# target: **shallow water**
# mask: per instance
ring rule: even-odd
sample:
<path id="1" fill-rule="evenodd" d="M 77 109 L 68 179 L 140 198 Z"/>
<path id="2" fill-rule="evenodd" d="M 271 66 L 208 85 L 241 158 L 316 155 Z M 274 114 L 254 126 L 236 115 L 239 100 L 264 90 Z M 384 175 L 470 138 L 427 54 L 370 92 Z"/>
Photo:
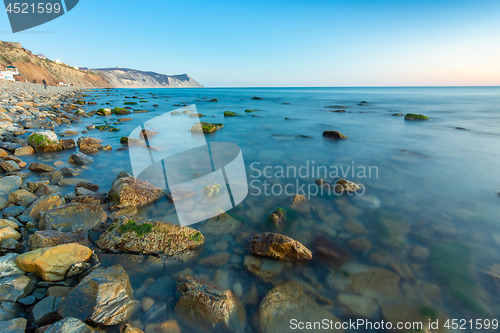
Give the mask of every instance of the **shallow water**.
<path id="1" fill-rule="evenodd" d="M 197 250 L 198 257 L 187 262 L 165 267 L 155 259 L 128 270 L 137 300 L 143 298 L 146 285 L 161 277 L 163 293 L 155 302 L 166 302 L 167 311 L 150 319 L 141 312 L 131 319 L 134 324 L 143 326 L 175 317 L 173 309 L 179 297 L 174 287 L 177 273 L 188 268 L 195 275 L 214 281 L 217 271 L 228 272 L 227 287 L 233 289 L 235 284 L 241 284 L 248 320 L 247 331 L 254 331 L 251 320 L 257 309 L 249 294 L 255 285 L 259 302 L 276 283 L 290 279 L 309 284 L 322 296 L 333 301 L 333 305 L 317 296 L 313 297 L 342 320 L 349 319 L 337 304 L 338 287 L 333 281 L 335 274 L 344 273 L 348 279 L 363 265 L 394 270 L 390 266 L 375 262 L 372 256 L 375 252 L 390 256 L 392 262 L 409 264 L 416 279 L 402 280 L 398 287 L 405 297 L 401 302 L 432 307 L 450 319 L 500 318 L 499 288 L 488 272 L 491 265 L 500 263 L 500 205 L 498 167 L 500 163 L 500 88 L 265 88 L 167 89 L 93 91 L 86 100 L 99 102 L 93 108 L 122 106 L 125 101 L 148 100 L 132 107 L 150 112 L 121 116 L 96 116 L 82 120 L 80 131 L 88 124 L 112 124 L 116 118 L 128 117 L 134 120 L 117 125 L 120 131 L 112 132 L 92 130 L 86 135 L 103 139 L 103 144 L 111 144 L 115 150 L 93 155 L 95 162 L 78 177 L 99 184 L 102 192 L 109 190 L 118 173 L 122 171 L 132 172 L 128 150 L 117 151 L 119 140 L 145 121 L 183 105 L 195 104 L 198 111 L 206 116 L 202 121 L 224 123 L 224 129 L 205 135 L 207 142 L 231 142 L 240 146 L 248 175 L 249 193 L 247 198 L 228 213 L 242 220 L 242 226 L 230 235 L 205 238 L 205 244 Z M 270 283 L 259 280 L 243 268 L 243 257 L 249 254 L 245 242 L 254 233 L 266 231 L 265 217 L 276 207 L 290 208 L 291 196 L 277 191 L 290 183 L 289 194 L 304 185 L 305 190 L 319 178 L 332 179 L 318 174 L 317 167 L 338 168 L 339 176 L 364 185 L 366 200 L 356 196 L 314 195 L 315 186 L 309 198 L 312 209 L 309 213 L 300 213 L 283 233 L 298 240 L 313 251 L 316 238 L 321 236 L 346 249 L 351 254 L 349 263 L 335 270 L 316 260 L 303 264 L 286 264 L 283 272 Z M 383 237 L 378 219 L 389 212 L 394 220 L 410 224 L 401 240 L 403 244 L 388 246 Z M 141 209 L 137 215 L 176 223 L 175 207 L 165 199 Z M 371 241 L 371 250 L 358 252 L 350 248 L 349 241 L 357 236 L 346 230 L 344 222 L 351 217 L 362 223 L 368 233 L 362 235 Z M 452 281 L 455 268 L 458 272 L 469 271 L 476 286 L 471 292 L 475 301 L 460 299 L 450 286 L 462 285 L 463 281 Z M 219 252 L 222 240 L 231 256 L 228 263 L 219 267 L 199 265 L 199 260 Z M 457 260 L 446 251 L 446 258 L 439 258 L 439 244 L 452 251 L 457 247 L 470 251 L 471 259 Z M 411 255 L 414 245 L 430 249 L 431 259 L 419 261 Z M 321 137 L 324 130 L 337 130 L 348 136 L 347 140 L 336 141 Z M 428 121 L 407 121 L 393 113 L 415 113 L 429 116 Z M 439 292 L 435 298 L 418 291 L 423 282 L 436 286 Z M 45 155 L 44 159 L 67 161 L 69 153 Z M 275 184 L 275 194 L 264 195 L 263 181 Z M 293 169 L 308 166 L 309 174 L 294 176 Z M 241 117 L 224 118 L 223 111 L 236 111 Z M 287 175 L 276 174 L 282 166 L 292 171 Z M 474 311 L 476 301 L 485 311 Z M 266 178 L 262 173 L 264 167 L 272 176 Z M 330 112 L 345 108 L 345 113 Z M 264 100 L 251 100 L 254 95 Z M 246 109 L 259 110 L 247 114 Z M 204 223 L 191 225 L 196 229 Z M 207 102 L 216 97 L 219 102 Z M 341 169 L 349 171 L 343 177 Z M 366 176 L 358 172 L 365 169 Z"/>

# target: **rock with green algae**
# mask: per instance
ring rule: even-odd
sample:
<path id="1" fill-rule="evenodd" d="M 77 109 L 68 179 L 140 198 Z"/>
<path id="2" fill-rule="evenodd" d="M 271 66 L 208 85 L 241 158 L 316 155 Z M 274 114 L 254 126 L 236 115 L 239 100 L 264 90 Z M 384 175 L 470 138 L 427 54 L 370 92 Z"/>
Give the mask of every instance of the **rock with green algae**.
<path id="1" fill-rule="evenodd" d="M 112 114 L 112 110 L 109 108 L 101 108 L 96 111 L 96 114 L 101 115 L 110 115 Z"/>
<path id="2" fill-rule="evenodd" d="M 409 114 L 406 114 L 404 119 L 407 120 L 427 120 L 430 119 L 426 116 L 418 114 L 413 114 L 407 113 Z"/>
<path id="3" fill-rule="evenodd" d="M 128 215 L 118 217 L 105 232 L 100 237 L 96 244 L 102 250 L 114 252 L 125 252 L 148 254 L 160 254 L 172 256 L 192 250 L 196 248 L 204 243 L 204 236 L 198 231 L 188 227 L 183 227 L 166 222 L 159 221 Z"/>
<path id="4" fill-rule="evenodd" d="M 225 111 L 224 113 L 224 117 L 234 117 L 239 116 L 239 114 L 235 112 L 231 111 Z"/>
<path id="5" fill-rule="evenodd" d="M 191 132 L 196 133 L 211 133 L 221 128 L 223 128 L 223 124 L 217 123 L 197 122 L 192 126 L 191 131 Z"/>
<path id="6" fill-rule="evenodd" d="M 221 185 L 214 183 L 215 184 L 208 185 L 205 187 L 204 187 L 202 191 L 205 196 L 206 199 L 212 198 L 212 197 L 217 195 L 221 189 Z"/>
<path id="7" fill-rule="evenodd" d="M 208 282 L 196 279 L 189 275 L 178 275 L 177 286 L 180 294 L 180 298 L 175 308 L 175 315 L 180 324 L 189 328 L 193 329 L 197 332 L 230 332 L 241 333 L 245 331 L 246 313 L 241 301 L 235 296 L 231 290 L 226 290 Z"/>
<path id="8" fill-rule="evenodd" d="M 477 314 L 485 316 L 489 314 L 486 306 L 478 298 L 478 289 L 477 280 L 474 271 L 474 267 L 472 259 L 472 253 L 469 247 L 457 241 L 438 243 L 433 246 L 431 250 L 431 268 L 437 278 L 446 284 L 451 294 L 467 308 Z"/>
<path id="9" fill-rule="evenodd" d="M 113 113 L 117 114 L 115 115 L 120 115 L 129 114 L 132 112 L 124 108 L 115 107 L 113 110 Z"/>
<path id="10" fill-rule="evenodd" d="M 286 224 L 287 220 L 287 211 L 281 207 L 277 207 L 267 216 L 266 221 L 266 226 L 271 229 L 274 230 L 280 230 L 284 228 Z"/>
<path id="11" fill-rule="evenodd" d="M 42 131 L 38 132 L 34 132 L 29 136 L 28 140 L 28 144 L 37 152 L 47 152 L 58 151 L 62 150 L 62 146 L 56 134 L 52 131 Z"/>
<path id="12" fill-rule="evenodd" d="M 323 332 L 326 330 L 313 326 L 315 322 L 319 322 L 326 321 L 334 327 L 340 323 L 340 319 L 318 304 L 304 292 L 304 291 L 295 281 L 289 281 L 274 288 L 266 295 L 260 304 L 257 313 L 254 318 L 254 326 L 262 333 L 278 333 L 291 331 L 291 319 L 294 319 L 305 324 L 309 323 L 310 326 L 304 326 L 304 332 Z M 328 332 L 343 332 L 343 328 L 338 330 L 334 328 Z"/>

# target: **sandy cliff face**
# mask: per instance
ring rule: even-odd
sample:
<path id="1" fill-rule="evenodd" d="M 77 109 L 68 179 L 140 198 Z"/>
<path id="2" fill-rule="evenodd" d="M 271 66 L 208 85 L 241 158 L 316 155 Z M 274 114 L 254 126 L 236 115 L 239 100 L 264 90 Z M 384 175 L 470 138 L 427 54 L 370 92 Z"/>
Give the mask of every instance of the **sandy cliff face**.
<path id="1" fill-rule="evenodd" d="M 78 69 L 62 64 L 56 63 L 48 59 L 44 59 L 32 54 L 29 50 L 23 49 L 19 43 L 9 44 L 0 42 L 0 67 L 4 68 L 11 65 L 15 66 L 28 82 L 41 84 L 45 78 L 48 85 L 54 86 L 62 82 L 80 87 L 97 88 L 103 87 L 126 88 L 177 88 L 204 87 L 186 74 L 178 75 L 167 75 L 130 69 L 118 68 L 108 68 L 86 71 Z"/>
<path id="2" fill-rule="evenodd" d="M 204 87 L 186 74 L 178 75 L 165 75 L 156 73 L 123 68 L 106 68 L 104 69 L 97 69 L 95 71 L 106 78 L 114 87 L 125 88 L 189 88 Z"/>
<path id="3" fill-rule="evenodd" d="M 25 49 L 15 47 L 5 44 L 0 44 L 0 67 L 4 68 L 11 65 L 17 67 L 19 71 L 29 82 L 41 84 L 44 78 L 48 85 L 58 85 L 59 81 L 68 84 L 72 84 L 81 87 L 112 87 L 107 79 L 99 74 L 75 69 L 65 65 L 59 64 L 47 59 L 42 59 Z"/>

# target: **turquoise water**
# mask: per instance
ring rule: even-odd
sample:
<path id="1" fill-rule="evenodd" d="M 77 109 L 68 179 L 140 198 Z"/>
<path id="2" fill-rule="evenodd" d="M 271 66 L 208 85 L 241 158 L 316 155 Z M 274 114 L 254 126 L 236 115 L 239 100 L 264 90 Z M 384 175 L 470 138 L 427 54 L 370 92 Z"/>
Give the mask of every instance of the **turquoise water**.
<path id="1" fill-rule="evenodd" d="M 234 233 L 220 237 L 206 237 L 205 245 L 198 250 L 199 257 L 167 269 L 145 263 L 142 269 L 128 269 L 136 295 L 139 300 L 146 285 L 159 278 L 166 279 L 167 296 L 157 302 L 165 302 L 167 311 L 158 317 L 150 318 L 141 313 L 131 319 L 136 324 L 146 325 L 175 317 L 173 310 L 178 298 L 174 285 L 177 273 L 188 268 L 196 275 L 213 281 L 218 270 L 227 271 L 229 289 L 238 283 L 243 287 L 242 300 L 247 311 L 249 333 L 255 329 L 250 322 L 258 306 L 247 300 L 253 285 L 257 288 L 259 301 L 277 282 L 289 279 L 306 282 L 334 304 L 315 299 L 341 319 L 352 318 L 338 305 L 337 296 L 342 291 L 333 281 L 336 273 L 341 272 L 349 278 L 361 265 L 394 271 L 389 263 L 408 264 L 416 278 L 401 279 L 399 287 L 404 296 L 402 302 L 431 307 L 449 318 L 464 319 L 487 318 L 492 319 L 500 317 L 499 288 L 490 274 L 492 265 L 500 263 L 500 178 L 497 173 L 500 162 L 500 87 L 463 88 L 264 88 L 166 89 L 93 91 L 86 100 L 100 103 L 92 108 L 123 106 L 124 102 L 146 100 L 133 108 L 151 111 L 121 116 L 96 116 L 82 120 L 81 131 L 89 124 L 111 124 L 118 118 L 126 117 L 134 120 L 116 125 L 120 132 L 89 131 L 88 136 L 98 137 L 114 147 L 113 151 L 93 155 L 95 163 L 82 171 L 81 178 L 97 183 L 103 192 L 109 190 L 119 171 L 132 172 L 127 149 L 118 151 L 120 137 L 127 136 L 136 127 L 147 120 L 185 105 L 195 104 L 204 121 L 224 124 L 224 128 L 206 136 L 207 142 L 231 142 L 240 145 L 246 167 L 250 193 L 242 203 L 228 212 L 244 222 Z M 284 271 L 271 282 L 259 280 L 243 268 L 243 257 L 247 255 L 246 239 L 254 233 L 266 231 L 265 218 L 276 206 L 290 208 L 290 196 L 282 193 L 256 195 L 266 180 L 277 189 L 291 183 L 291 190 L 303 184 L 305 188 L 319 178 L 315 175 L 281 177 L 274 174 L 281 167 L 299 168 L 304 165 L 343 168 L 356 167 L 354 176 L 350 172 L 345 178 L 364 185 L 367 200 L 346 196 L 310 195 L 311 212 L 299 214 L 284 234 L 296 239 L 312 250 L 321 235 L 350 253 L 350 262 L 334 270 L 313 259 L 310 263 L 286 265 Z M 386 232 L 377 221 L 386 213 L 409 227 L 399 239 L 403 244 L 389 246 L 382 240 Z M 140 210 L 140 216 L 175 222 L 175 207 L 164 199 Z M 361 235 L 370 241 L 372 249 L 360 252 L 350 248 L 349 241 L 359 236 L 346 229 L 344 221 L 354 217 L 368 232 Z M 221 241 L 227 242 L 231 259 L 221 267 L 203 266 L 198 261 L 219 251 L 215 244 Z M 435 298 L 424 295 L 417 290 L 423 282 L 436 286 L 440 293 Z M 321 137 L 325 130 L 336 130 L 348 136 L 347 140 L 335 141 Z M 407 121 L 393 113 L 415 113 L 429 116 L 428 121 Z M 417 260 L 412 254 L 414 245 L 430 250 L 430 259 Z M 392 259 L 386 264 L 375 261 L 372 253 L 383 253 Z M 470 285 L 470 295 L 462 298 L 455 290 Z M 241 117 L 224 118 L 224 111 L 236 111 Z M 465 249 L 466 256 L 457 259 L 453 254 L 456 249 Z M 372 177 L 365 177 L 356 172 L 371 167 Z M 68 160 L 64 152 L 48 160 Z M 271 177 L 258 176 L 267 165 Z M 345 113 L 330 112 L 345 108 Z M 253 101 L 254 95 L 264 99 Z M 246 109 L 259 110 L 247 114 Z M 216 97 L 219 102 L 207 102 Z"/>

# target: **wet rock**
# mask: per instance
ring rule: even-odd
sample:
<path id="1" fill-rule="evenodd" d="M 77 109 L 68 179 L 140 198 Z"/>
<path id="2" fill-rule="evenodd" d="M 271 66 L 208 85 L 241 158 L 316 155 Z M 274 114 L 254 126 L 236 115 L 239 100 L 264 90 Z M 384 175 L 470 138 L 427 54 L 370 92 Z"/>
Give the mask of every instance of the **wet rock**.
<path id="1" fill-rule="evenodd" d="M 92 243 L 88 240 L 88 236 L 86 232 L 82 230 L 78 230 L 70 232 L 62 232 L 54 230 L 44 230 L 40 231 L 36 231 L 29 239 L 29 246 L 31 250 L 42 248 L 51 247 L 64 244 L 77 243 L 86 246 L 91 247 Z"/>
<path id="2" fill-rule="evenodd" d="M 261 258 L 254 256 L 245 256 L 243 267 L 257 277 L 260 278 L 266 282 L 272 281 L 275 278 L 283 271 L 285 264 L 281 261 L 271 259 Z"/>
<path id="3" fill-rule="evenodd" d="M 0 158 L 6 157 L 10 154 L 8 152 L 1 148 L 0 149 Z"/>
<path id="4" fill-rule="evenodd" d="M 73 139 L 64 139 L 60 140 L 60 141 L 63 150 L 67 150 L 74 149 L 76 147 L 75 142 Z"/>
<path id="5" fill-rule="evenodd" d="M 281 230 L 285 228 L 286 227 L 287 217 L 287 211 L 284 209 L 279 207 L 275 209 L 267 216 L 266 221 L 266 226 L 271 229 L 274 230 Z"/>
<path id="6" fill-rule="evenodd" d="M 27 216 L 33 218 L 39 218 L 40 212 L 46 212 L 55 207 L 58 207 L 65 204 L 64 198 L 62 198 L 57 194 L 53 194 L 48 196 L 41 198 L 33 202 L 23 214 Z"/>
<path id="7" fill-rule="evenodd" d="M 91 157 L 83 153 L 79 152 L 75 153 L 73 153 L 68 160 L 69 163 L 74 163 L 80 165 L 85 165 L 93 163 L 94 161 Z"/>
<path id="8" fill-rule="evenodd" d="M 102 332 L 95 329 L 89 326 L 82 321 L 76 318 L 69 317 L 59 321 L 53 324 L 45 330 L 44 329 L 43 333 L 95 333 Z"/>
<path id="9" fill-rule="evenodd" d="M 79 187 L 84 188 L 91 191 L 97 191 L 99 190 L 99 186 L 97 184 L 85 182 L 79 182 L 75 187 L 75 189 Z"/>
<path id="10" fill-rule="evenodd" d="M 51 209 L 52 210 L 47 211 L 44 217 L 45 221 L 45 225 L 47 229 L 57 230 L 64 232 L 69 232 L 78 229 L 89 230 L 103 223 L 107 220 L 107 215 L 100 206 L 78 203 L 74 202 L 66 205 Z"/>
<path id="11" fill-rule="evenodd" d="M 13 161 L 9 160 L 10 161 L 4 161 L 0 163 L 0 168 L 1 168 L 6 172 L 11 172 L 20 171 L 21 169 L 17 163 Z"/>
<path id="12" fill-rule="evenodd" d="M 2 215 L 4 219 L 11 217 L 16 217 L 20 215 L 24 212 L 25 208 L 26 207 L 20 206 L 11 206 L 6 208 L 2 211 Z"/>
<path id="13" fill-rule="evenodd" d="M 0 228 L 0 242 L 2 242 L 8 239 L 11 239 L 18 240 L 21 238 L 21 234 L 14 229 L 10 227 L 7 226 L 5 227 Z"/>
<path id="14" fill-rule="evenodd" d="M 75 177 L 81 174 L 76 170 L 72 168 L 64 167 L 59 170 L 61 172 L 62 176 L 67 177 Z"/>
<path id="15" fill-rule="evenodd" d="M 92 252 L 88 247 L 74 243 L 71 244 L 66 244 L 50 247 L 38 249 L 19 255 L 15 260 L 16 264 L 23 270 L 26 272 L 34 273 L 46 281 L 63 281 L 66 273 L 73 263 L 86 262 L 91 256 Z"/>
<path id="16" fill-rule="evenodd" d="M 17 223 L 11 220 L 7 219 L 0 219 L 0 228 L 8 226 L 14 229 L 18 229 L 19 226 L 21 226 L 20 223 Z"/>
<path id="17" fill-rule="evenodd" d="M 140 132 L 139 137 L 142 139 L 150 139 L 157 135 L 159 133 L 157 132 L 145 129 L 142 129 Z"/>
<path id="18" fill-rule="evenodd" d="M 322 135 L 323 135 L 323 137 L 335 139 L 347 139 L 348 137 L 337 131 L 324 131 Z"/>
<path id="19" fill-rule="evenodd" d="M 71 292 L 71 288 L 70 287 L 58 286 L 52 286 L 47 289 L 47 296 L 50 297 L 52 297 L 51 296 L 64 298 L 65 297 Z"/>
<path id="20" fill-rule="evenodd" d="M 53 297 L 47 297 L 42 300 L 33 307 L 30 317 L 30 321 L 37 325 L 44 325 L 52 322 L 58 319 L 59 317 L 57 310 L 61 302 L 61 298 L 51 296 Z"/>
<path id="21" fill-rule="evenodd" d="M 10 320 L 20 316 L 21 313 L 24 312 L 24 307 L 19 304 L 11 302 L 0 302 L 0 322 L 2 322 Z"/>
<path id="22" fill-rule="evenodd" d="M 327 263 L 330 267 L 335 268 L 339 267 L 346 263 L 350 260 L 350 256 L 348 252 L 340 246 L 332 242 L 325 238 L 320 236 L 316 238 L 314 242 L 315 248 L 314 259 L 322 261 Z"/>
<path id="23" fill-rule="evenodd" d="M 6 321 L 4 321 L 0 322 L 0 331 L 3 333 L 24 333 L 26 332 L 27 320 L 23 318 L 16 318 Z"/>
<path id="24" fill-rule="evenodd" d="M 298 194 L 293 197 L 291 207 L 293 208 L 292 209 L 303 212 L 309 212 L 310 210 L 310 206 L 309 202 L 305 196 L 300 194 Z"/>
<path id="25" fill-rule="evenodd" d="M 124 333 L 145 333 L 137 328 L 131 326 L 127 324 L 123 327 L 123 328 L 121 332 Z M 148 333 L 152 331 L 151 329 L 147 331 L 149 332 Z M 162 332 L 164 331 L 160 331 L 158 332 Z"/>
<path id="26" fill-rule="evenodd" d="M 16 302 L 18 299 L 23 298 L 30 294 L 35 288 L 37 282 L 35 276 L 16 275 L 18 276 L 8 276 L 0 279 L 0 302 Z"/>
<path id="27" fill-rule="evenodd" d="M 28 139 L 28 144 L 37 152 L 45 152 L 58 151 L 63 149 L 58 139 L 56 134 L 52 131 L 42 131 L 38 132 L 33 132 Z"/>
<path id="28" fill-rule="evenodd" d="M 241 226 L 241 222 L 220 209 L 220 214 L 209 219 L 200 229 L 203 234 L 210 235 L 225 235 L 230 234 L 234 230 Z"/>
<path id="29" fill-rule="evenodd" d="M 113 183 L 111 190 L 107 193 L 110 200 L 110 207 L 115 210 L 128 206 L 132 206 L 139 207 L 144 206 L 157 200 L 165 195 L 165 191 L 143 180 L 130 176 L 126 177 L 121 177 L 116 179 Z"/>
<path id="30" fill-rule="evenodd" d="M 6 201 L 8 198 L 9 194 L 19 189 L 22 184 L 22 180 L 20 177 L 16 176 L 6 176 L 0 179 L 0 197 L 4 198 Z"/>
<path id="31" fill-rule="evenodd" d="M 34 162 L 36 163 L 31 163 L 28 168 L 30 170 L 34 172 L 42 173 L 45 172 L 52 172 L 56 169 L 53 167 L 42 163 Z"/>
<path id="32" fill-rule="evenodd" d="M 312 252 L 300 243 L 287 236 L 269 232 L 260 234 L 256 235 L 250 240 L 250 248 L 252 253 L 263 256 L 268 256 L 276 259 L 289 261 L 312 260 Z"/>
<path id="33" fill-rule="evenodd" d="M 20 156 L 31 155 L 34 153 L 34 149 L 30 146 L 26 146 L 18 148 L 14 151 L 14 155 L 16 156 Z"/>
<path id="34" fill-rule="evenodd" d="M 23 250 L 24 248 L 25 247 L 14 239 L 10 238 L 0 243 L 0 252 L 18 252 Z"/>
<path id="35" fill-rule="evenodd" d="M 125 215 L 118 218 L 113 223 L 100 237 L 96 244 L 100 249 L 108 251 L 124 251 L 136 253 L 151 254 L 163 254 L 170 256 L 191 250 L 203 244 L 204 238 L 200 232 L 192 228 L 178 226 L 170 223 L 141 218 L 134 216 Z"/>
<path id="36" fill-rule="evenodd" d="M 339 319 L 320 306 L 304 292 L 296 282 L 290 281 L 276 287 L 269 292 L 264 298 L 260 304 L 257 313 L 254 318 L 254 324 L 258 331 L 264 333 L 274 333 L 287 332 L 291 331 L 290 320 L 295 319 L 299 322 L 320 322 L 325 319 L 333 322 L 334 327 L 336 322 L 340 322 Z M 310 327 L 306 332 L 322 332 L 323 330 Z M 343 330 L 333 330 L 336 332 L 343 332 Z"/>
<path id="37" fill-rule="evenodd" d="M 107 326 L 116 325 L 123 322 L 140 306 L 138 301 L 133 299 L 128 275 L 120 265 L 110 266 L 112 267 L 99 268 L 93 271 L 83 279 L 61 303 L 59 309 L 59 314 L 64 318 L 73 317 L 85 321 Z"/>
<path id="38" fill-rule="evenodd" d="M 15 205 L 24 206 L 26 207 L 38 199 L 38 196 L 26 190 L 22 189 L 16 191 L 9 194 L 9 202 L 15 204 Z"/>
<path id="39" fill-rule="evenodd" d="M 103 146 L 101 144 L 102 140 L 90 137 L 80 137 L 77 141 L 77 146 L 81 149 L 79 150 L 95 149 L 99 149 Z"/>
<path id="40" fill-rule="evenodd" d="M 352 317 L 358 317 L 370 319 L 377 319 L 379 314 L 379 308 L 377 304 L 373 299 L 361 296 L 349 294 L 341 293 L 337 296 L 337 300 L 340 306 L 343 316 Z"/>
<path id="41" fill-rule="evenodd" d="M 246 315 L 244 308 L 239 299 L 229 290 L 222 289 L 210 283 L 196 279 L 188 275 L 179 275 L 177 285 L 180 295 L 179 301 L 175 307 L 176 318 L 184 325 L 199 332 L 243 332 L 245 327 Z"/>
<path id="42" fill-rule="evenodd" d="M 18 254 L 14 253 L 10 253 L 0 257 L 0 278 L 3 278 L 8 276 L 17 275 L 23 275 L 26 273 L 20 269 L 14 261 Z"/>
<path id="43" fill-rule="evenodd" d="M 364 252 L 368 251 L 372 248 L 372 244 L 371 243 L 367 238 L 363 237 L 358 237 L 353 239 L 348 242 L 349 246 L 355 251 L 360 252 Z"/>
<path id="44" fill-rule="evenodd" d="M 34 305 L 37 301 L 37 300 L 33 295 L 29 295 L 29 296 L 19 299 L 17 302 L 25 306 L 29 306 Z"/>
<path id="45" fill-rule="evenodd" d="M 318 179 L 315 183 L 319 186 L 325 187 L 334 192 L 331 193 L 343 194 L 345 192 L 354 192 L 361 189 L 361 187 L 353 182 L 345 179 L 340 178 L 332 181 L 326 181 L 322 179 Z M 329 193 L 331 192 L 326 192 Z"/>

